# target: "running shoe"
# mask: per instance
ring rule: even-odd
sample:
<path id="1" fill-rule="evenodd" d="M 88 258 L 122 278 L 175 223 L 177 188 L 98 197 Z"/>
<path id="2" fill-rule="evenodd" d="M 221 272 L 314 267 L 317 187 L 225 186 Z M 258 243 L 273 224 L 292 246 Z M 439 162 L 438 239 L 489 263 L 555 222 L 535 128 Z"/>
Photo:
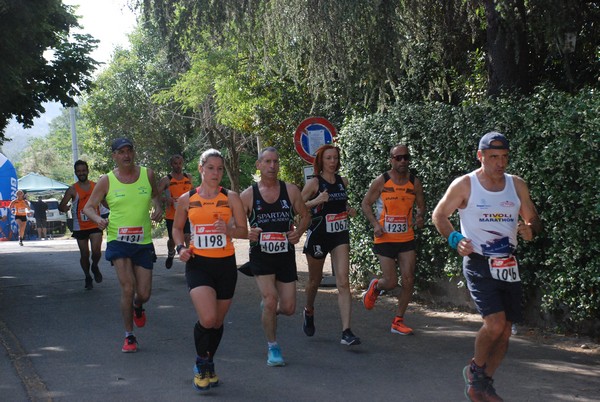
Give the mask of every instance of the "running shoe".
<path id="1" fill-rule="evenodd" d="M 124 343 L 122 348 L 122 352 L 127 353 L 133 353 L 137 352 L 137 340 L 135 336 L 134 335 L 130 335 L 125 338 Z"/>
<path id="2" fill-rule="evenodd" d="M 93 280 L 91 276 L 89 276 L 85 278 L 85 289 L 88 290 L 92 290 L 93 288 Z"/>
<path id="3" fill-rule="evenodd" d="M 170 269 L 172 267 L 175 254 L 174 252 L 169 252 L 165 264 L 166 269 Z"/>
<path id="4" fill-rule="evenodd" d="M 504 400 L 499 396 L 497 395 L 493 385 L 493 379 L 483 374 L 477 374 L 472 372 L 469 364 L 463 368 L 463 376 L 465 383 L 465 395 L 467 399 L 473 402 L 501 402 Z"/>
<path id="5" fill-rule="evenodd" d="M 378 281 L 375 277 L 370 283 L 366 291 L 363 296 L 363 301 L 364 307 L 368 310 L 373 309 L 376 301 L 381 292 L 376 288 Z"/>
<path id="6" fill-rule="evenodd" d="M 209 361 L 208 364 L 209 382 L 211 387 L 215 387 L 219 385 L 219 377 L 216 375 L 213 361 Z"/>
<path id="7" fill-rule="evenodd" d="M 517 335 L 518 334 L 518 330 L 516 324 L 512 324 L 511 330 L 511 334 L 513 335 Z"/>
<path id="8" fill-rule="evenodd" d="M 103 279 L 103 277 L 97 265 L 92 265 L 91 268 L 92 273 L 96 282 L 97 283 L 101 283 Z"/>
<path id="9" fill-rule="evenodd" d="M 311 337 L 315 334 L 314 317 L 314 313 L 309 315 L 308 313 L 307 315 L 307 310 L 306 307 L 303 311 L 303 330 L 306 335 L 310 337 Z"/>
<path id="10" fill-rule="evenodd" d="M 391 326 L 391 332 L 394 333 L 402 335 L 409 335 L 413 334 L 413 330 L 404 324 L 404 321 L 402 317 L 400 317 L 396 316 Z"/>
<path id="11" fill-rule="evenodd" d="M 347 329 L 343 331 L 342 336 L 340 343 L 344 345 L 352 346 L 353 345 L 360 345 L 361 341 L 359 337 L 355 336 L 350 329 Z"/>
<path id="12" fill-rule="evenodd" d="M 276 346 L 269 347 L 268 352 L 267 366 L 285 366 L 285 362 L 282 356 L 280 347 L 278 345 Z"/>
<path id="13" fill-rule="evenodd" d="M 204 361 L 194 364 L 194 374 L 193 385 L 197 390 L 204 391 L 210 389 L 210 383 L 208 366 L 208 362 Z"/>
<path id="14" fill-rule="evenodd" d="M 137 307 L 136 308 L 134 304 L 134 309 L 133 320 L 135 324 L 138 328 L 144 327 L 146 323 L 146 319 L 145 310 L 141 307 L 143 306 Z"/>
<path id="15" fill-rule="evenodd" d="M 22 246 L 23 246 L 23 244 L 22 240 L 19 240 L 19 245 Z"/>

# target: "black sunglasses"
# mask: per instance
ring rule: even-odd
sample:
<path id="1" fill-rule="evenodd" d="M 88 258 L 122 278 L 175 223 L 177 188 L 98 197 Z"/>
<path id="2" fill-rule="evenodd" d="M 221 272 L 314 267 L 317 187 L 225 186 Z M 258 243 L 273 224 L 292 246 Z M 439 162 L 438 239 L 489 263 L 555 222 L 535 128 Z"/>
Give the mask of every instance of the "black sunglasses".
<path id="1" fill-rule="evenodd" d="M 410 155 L 408 154 L 401 154 L 397 155 L 390 156 L 392 157 L 390 158 L 394 159 L 399 162 L 399 161 L 403 160 L 408 161 L 410 160 Z"/>

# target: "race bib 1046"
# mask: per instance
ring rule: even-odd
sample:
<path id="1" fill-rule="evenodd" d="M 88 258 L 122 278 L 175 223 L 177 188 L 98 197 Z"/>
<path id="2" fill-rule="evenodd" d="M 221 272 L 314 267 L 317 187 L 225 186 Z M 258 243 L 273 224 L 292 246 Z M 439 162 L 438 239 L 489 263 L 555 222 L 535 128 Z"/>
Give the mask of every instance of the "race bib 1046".
<path id="1" fill-rule="evenodd" d="M 384 232 L 391 233 L 404 233 L 408 232 L 408 220 L 406 216 L 401 216 L 385 215 L 384 220 Z"/>
<path id="2" fill-rule="evenodd" d="M 288 241 L 285 233 L 275 232 L 262 232 L 260 235 L 259 243 L 262 252 L 270 254 L 284 253 L 288 251 Z"/>
<path id="3" fill-rule="evenodd" d="M 144 239 L 144 232 L 143 227 L 119 227 L 118 229 L 117 240 L 120 241 L 130 243 L 141 243 Z"/>
<path id="4" fill-rule="evenodd" d="M 344 212 L 336 214 L 326 214 L 326 233 L 335 233 L 342 232 L 348 230 L 347 212 Z"/>
<path id="5" fill-rule="evenodd" d="M 503 258 L 489 258 L 489 267 L 491 275 L 494 279 L 507 282 L 521 282 L 519 275 L 518 264 L 516 258 L 513 256 Z"/>
<path id="6" fill-rule="evenodd" d="M 225 247 L 226 243 L 226 234 L 218 231 L 213 224 L 207 224 L 205 225 L 194 225 L 194 246 L 199 249 L 212 249 L 221 248 Z"/>

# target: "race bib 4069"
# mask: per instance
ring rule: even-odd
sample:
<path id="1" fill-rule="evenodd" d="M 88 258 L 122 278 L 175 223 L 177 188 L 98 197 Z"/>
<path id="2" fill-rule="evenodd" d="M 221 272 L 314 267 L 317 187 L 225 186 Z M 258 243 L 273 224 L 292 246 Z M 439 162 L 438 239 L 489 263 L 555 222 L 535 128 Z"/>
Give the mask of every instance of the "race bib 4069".
<path id="1" fill-rule="evenodd" d="M 288 251 L 288 241 L 285 233 L 273 232 L 261 232 L 259 242 L 262 252 L 270 254 L 284 253 Z"/>

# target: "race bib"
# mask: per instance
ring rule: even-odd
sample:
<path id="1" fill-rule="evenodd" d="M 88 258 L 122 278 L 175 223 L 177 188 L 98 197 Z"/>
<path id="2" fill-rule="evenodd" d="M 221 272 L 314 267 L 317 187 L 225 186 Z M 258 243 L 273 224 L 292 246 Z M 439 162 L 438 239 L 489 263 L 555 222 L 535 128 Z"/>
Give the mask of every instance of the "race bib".
<path id="1" fill-rule="evenodd" d="M 18 214 L 22 215 L 27 213 L 27 209 L 25 208 L 18 208 L 17 210 L 17 214 Z"/>
<path id="2" fill-rule="evenodd" d="M 86 222 L 90 220 L 89 219 L 88 216 L 83 213 L 83 211 L 81 211 L 80 214 L 80 219 L 82 222 Z"/>
<path id="3" fill-rule="evenodd" d="M 347 212 L 343 212 L 338 214 L 326 214 L 326 233 L 335 233 L 342 232 L 348 230 Z"/>
<path id="4" fill-rule="evenodd" d="M 495 279 L 507 282 L 521 282 L 519 275 L 517 259 L 513 256 L 504 258 L 489 258 L 489 267 L 491 275 Z"/>
<path id="5" fill-rule="evenodd" d="M 262 252 L 270 254 L 284 253 L 288 251 L 288 241 L 285 233 L 273 232 L 261 232 L 260 235 L 259 242 Z"/>
<path id="6" fill-rule="evenodd" d="M 213 224 L 206 224 L 204 225 L 194 225 L 194 247 L 201 249 L 212 249 L 221 248 L 225 247 L 227 239 L 226 238 L 226 234 L 218 231 Z"/>
<path id="7" fill-rule="evenodd" d="M 130 243 L 141 243 L 144 239 L 144 231 L 143 227 L 119 227 L 118 229 L 117 240 L 120 241 Z"/>
<path id="8" fill-rule="evenodd" d="M 391 233 L 404 233 L 408 232 L 408 220 L 406 216 L 399 216 L 385 215 L 384 220 L 384 232 Z"/>

